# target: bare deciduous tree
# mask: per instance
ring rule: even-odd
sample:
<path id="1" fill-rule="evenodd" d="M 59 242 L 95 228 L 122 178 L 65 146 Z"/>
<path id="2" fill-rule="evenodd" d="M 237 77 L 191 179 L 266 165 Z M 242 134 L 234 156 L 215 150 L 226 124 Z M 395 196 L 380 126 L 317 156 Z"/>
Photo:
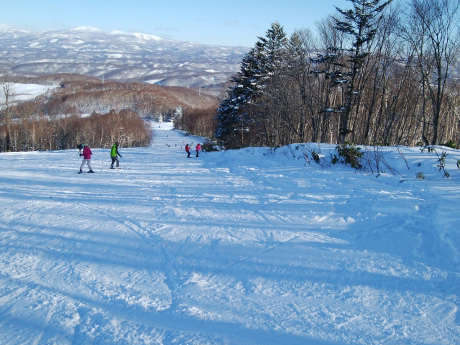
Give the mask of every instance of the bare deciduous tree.
<path id="1" fill-rule="evenodd" d="M 4 98 L 3 116 L 4 122 L 6 128 L 5 139 L 5 144 L 4 151 L 11 151 L 11 135 L 12 113 L 12 100 L 13 96 L 14 84 L 11 80 L 8 72 L 4 72 L 1 79 L 2 95 Z"/>
<path id="2" fill-rule="evenodd" d="M 411 0 L 407 15 L 407 25 L 403 29 L 404 37 L 415 52 L 414 62 L 418 68 L 421 78 L 421 84 L 424 96 L 421 111 L 423 126 L 423 139 L 426 144 L 437 144 L 439 140 L 439 129 L 441 122 L 445 120 L 443 116 L 443 102 L 448 86 L 448 80 L 452 71 L 452 65 L 459 52 L 459 0 Z"/>

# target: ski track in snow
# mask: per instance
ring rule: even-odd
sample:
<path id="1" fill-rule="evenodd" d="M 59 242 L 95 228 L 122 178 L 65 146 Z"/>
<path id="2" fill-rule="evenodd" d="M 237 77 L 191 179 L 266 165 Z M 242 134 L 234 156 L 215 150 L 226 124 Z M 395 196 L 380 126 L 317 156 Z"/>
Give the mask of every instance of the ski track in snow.
<path id="1" fill-rule="evenodd" d="M 121 169 L 109 170 L 109 150 L 93 149 L 93 174 L 76 174 L 81 162 L 76 150 L 1 154 L 2 175 L 0 181 L 0 344 L 383 344 L 460 344 L 460 254 L 459 173 L 449 166 L 453 179 L 434 179 L 427 181 L 385 175 L 378 178 L 343 167 L 321 168 L 290 161 L 283 155 L 275 157 L 256 149 L 201 154 L 199 158 L 187 159 L 183 147 L 187 142 L 193 146 L 201 139 L 185 136 L 163 124 L 154 124 L 155 134 L 151 147 L 122 149 Z M 417 159 L 417 148 L 410 152 Z"/>

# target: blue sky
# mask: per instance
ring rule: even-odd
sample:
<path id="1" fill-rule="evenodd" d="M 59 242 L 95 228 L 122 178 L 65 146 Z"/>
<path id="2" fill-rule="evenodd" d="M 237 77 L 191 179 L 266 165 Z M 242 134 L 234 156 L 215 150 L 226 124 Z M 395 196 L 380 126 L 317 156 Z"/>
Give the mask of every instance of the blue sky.
<path id="1" fill-rule="evenodd" d="M 322 19 L 328 15 L 336 13 L 335 6 L 344 9 L 351 7 L 351 3 L 345 0 L 208 0 L 72 0 L 0 0 L 0 21 L 0 25 L 35 31 L 62 29 L 84 26 L 91 26 L 109 31 L 116 30 L 131 33 L 137 32 L 151 34 L 164 38 L 182 41 L 190 41 L 207 44 L 253 46 L 259 36 L 264 36 L 272 23 L 278 20 L 289 36 L 296 29 L 315 28 L 315 22 Z"/>

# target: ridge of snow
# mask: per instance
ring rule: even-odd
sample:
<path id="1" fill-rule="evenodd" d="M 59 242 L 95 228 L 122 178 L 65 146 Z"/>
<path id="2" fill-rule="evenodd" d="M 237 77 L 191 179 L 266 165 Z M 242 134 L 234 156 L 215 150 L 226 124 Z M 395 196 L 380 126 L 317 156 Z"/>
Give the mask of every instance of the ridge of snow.
<path id="1" fill-rule="evenodd" d="M 148 34 L 138 33 L 134 33 L 133 35 L 138 38 L 146 40 L 152 40 L 159 41 L 163 40 L 162 38 L 152 35 Z"/>
<path id="2" fill-rule="evenodd" d="M 103 30 L 102 29 L 90 26 L 77 26 L 79 27 L 75 27 L 68 30 L 70 31 L 74 31 L 89 32 L 93 33 L 96 32 L 101 32 L 105 31 Z"/>

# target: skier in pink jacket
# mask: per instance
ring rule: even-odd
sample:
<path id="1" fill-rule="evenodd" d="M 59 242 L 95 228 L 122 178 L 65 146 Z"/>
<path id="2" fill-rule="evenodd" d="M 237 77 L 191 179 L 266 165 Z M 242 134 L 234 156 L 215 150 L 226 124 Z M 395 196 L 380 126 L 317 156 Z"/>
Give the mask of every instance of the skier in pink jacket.
<path id="1" fill-rule="evenodd" d="M 199 142 L 196 146 L 196 157 L 199 157 L 199 153 L 201 150 L 201 146 Z"/>
<path id="2" fill-rule="evenodd" d="M 86 163 L 89 169 L 88 173 L 94 173 L 91 166 L 91 158 L 92 152 L 89 146 L 85 144 L 83 148 L 83 153 L 80 154 L 80 156 L 83 156 L 83 160 L 80 169 L 79 174 L 82 173 L 82 170 L 85 164 Z"/>

